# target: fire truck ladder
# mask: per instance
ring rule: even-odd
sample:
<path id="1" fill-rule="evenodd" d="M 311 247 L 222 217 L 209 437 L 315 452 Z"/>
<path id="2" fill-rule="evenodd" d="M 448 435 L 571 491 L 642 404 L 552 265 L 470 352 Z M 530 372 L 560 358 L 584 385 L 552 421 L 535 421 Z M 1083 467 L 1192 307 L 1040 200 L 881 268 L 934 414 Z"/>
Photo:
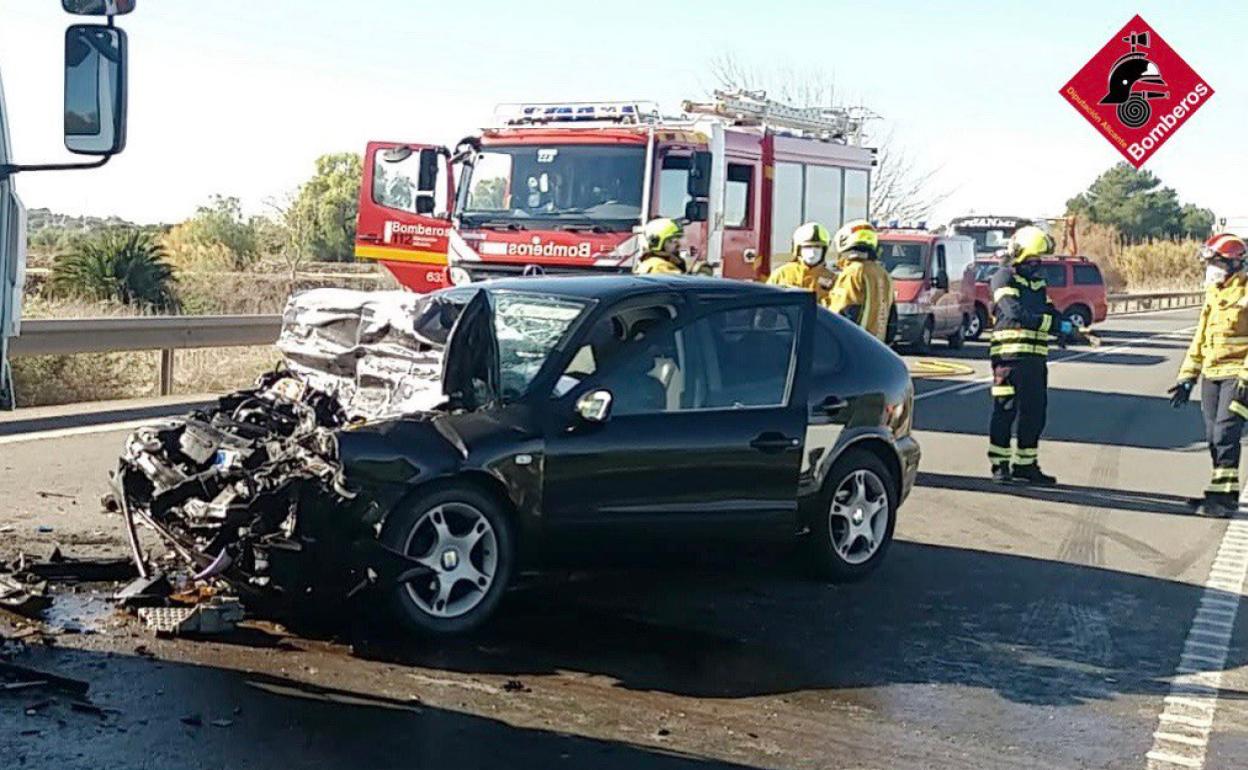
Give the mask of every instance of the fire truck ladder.
<path id="1" fill-rule="evenodd" d="M 713 93 L 714 101 L 706 102 L 684 101 L 683 110 L 691 114 L 712 116 L 728 120 L 738 125 L 757 125 L 800 132 L 826 140 L 843 141 L 861 145 L 863 127 L 866 121 L 879 116 L 863 108 L 850 108 L 794 107 L 767 98 L 765 91 L 717 91 Z"/>

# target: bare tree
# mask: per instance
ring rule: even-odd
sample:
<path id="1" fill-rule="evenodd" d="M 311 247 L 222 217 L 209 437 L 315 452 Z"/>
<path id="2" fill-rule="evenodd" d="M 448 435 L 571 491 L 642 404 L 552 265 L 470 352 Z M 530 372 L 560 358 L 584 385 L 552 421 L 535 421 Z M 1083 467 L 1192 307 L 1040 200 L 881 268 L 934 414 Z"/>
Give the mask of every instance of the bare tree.
<path id="1" fill-rule="evenodd" d="M 871 197 L 871 211 L 874 218 L 881 221 L 896 220 L 914 221 L 927 219 L 935 208 L 949 196 L 950 192 L 935 187 L 939 169 L 922 167 L 895 139 L 890 129 L 874 141 L 877 151 L 877 167 L 872 174 Z M 835 80 L 831 72 L 815 67 L 760 67 L 747 64 L 731 53 L 712 57 L 707 68 L 713 85 L 706 90 L 765 90 L 770 98 L 797 106 L 837 107 Z"/>
<path id="2" fill-rule="evenodd" d="M 314 237 L 316 223 L 307 206 L 301 205 L 297 191 L 287 193 L 278 198 L 270 198 L 265 201 L 266 206 L 273 212 L 274 225 L 272 243 L 268 245 L 286 266 L 292 291 L 297 280 L 299 271 L 312 257 L 312 241 Z"/>

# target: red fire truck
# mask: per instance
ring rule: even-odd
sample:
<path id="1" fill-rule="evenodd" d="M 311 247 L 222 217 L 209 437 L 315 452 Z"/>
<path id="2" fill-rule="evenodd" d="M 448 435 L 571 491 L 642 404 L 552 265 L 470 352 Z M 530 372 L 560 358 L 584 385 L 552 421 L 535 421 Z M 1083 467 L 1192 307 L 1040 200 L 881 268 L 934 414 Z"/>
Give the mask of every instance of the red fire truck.
<path id="1" fill-rule="evenodd" d="M 623 272 L 631 269 L 640 250 L 639 227 L 651 218 L 665 216 L 684 221 L 690 263 L 701 271 L 738 279 L 758 279 L 790 258 L 790 235 L 801 222 L 815 220 L 834 231 L 845 221 L 867 217 L 874 149 L 862 147 L 863 113 L 857 110 L 790 107 L 767 99 L 763 92 L 717 92 L 710 103 L 685 102 L 680 118 L 663 117 L 653 103 L 623 102 L 499 105 L 496 125 L 462 141 L 455 151 L 428 144 L 373 142 L 368 145 L 361 193 L 356 255 L 382 261 L 406 287 L 419 291 L 489 278 L 537 273 Z"/>

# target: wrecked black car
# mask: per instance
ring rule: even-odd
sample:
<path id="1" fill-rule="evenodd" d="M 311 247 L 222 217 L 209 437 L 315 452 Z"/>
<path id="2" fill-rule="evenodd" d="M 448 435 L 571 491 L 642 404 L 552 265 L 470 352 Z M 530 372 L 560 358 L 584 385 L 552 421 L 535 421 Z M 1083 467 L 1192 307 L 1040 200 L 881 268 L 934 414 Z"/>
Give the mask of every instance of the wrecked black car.
<path id="1" fill-rule="evenodd" d="M 798 537 L 816 572 L 827 579 L 855 580 L 875 570 L 889 548 L 898 509 L 914 482 L 920 453 L 911 435 L 912 387 L 903 361 L 860 329 L 816 306 L 811 295 L 748 283 L 688 277 L 523 278 L 453 288 L 430 294 L 313 290 L 291 298 L 279 342 L 286 364 L 256 384 L 176 421 L 139 429 L 129 438 L 113 481 L 139 562 L 136 522 L 152 528 L 202 578 L 221 578 L 253 600 L 327 604 L 368 591 L 382 594 L 408 628 L 427 633 L 460 633 L 491 615 L 520 565 L 540 565 L 572 550 L 592 564 L 600 547 L 633 536 L 688 543 L 689 550 L 723 538 Z"/>

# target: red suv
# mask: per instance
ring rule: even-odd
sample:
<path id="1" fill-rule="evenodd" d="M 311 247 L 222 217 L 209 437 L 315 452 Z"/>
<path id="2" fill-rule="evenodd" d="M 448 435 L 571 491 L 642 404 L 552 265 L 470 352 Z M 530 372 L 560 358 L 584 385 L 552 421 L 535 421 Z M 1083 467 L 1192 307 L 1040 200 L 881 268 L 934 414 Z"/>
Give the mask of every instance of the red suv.
<path id="1" fill-rule="evenodd" d="M 1042 273 L 1046 281 L 1048 299 L 1060 313 L 1078 327 L 1086 327 L 1105 320 L 1107 313 L 1107 294 L 1102 274 L 1098 266 L 1086 257 L 1055 256 L 1041 260 Z M 992 302 L 989 284 L 990 276 L 1000 267 L 997 260 L 977 260 L 975 275 L 975 316 L 968 324 L 967 339 L 978 339 L 988 327 Z"/>

